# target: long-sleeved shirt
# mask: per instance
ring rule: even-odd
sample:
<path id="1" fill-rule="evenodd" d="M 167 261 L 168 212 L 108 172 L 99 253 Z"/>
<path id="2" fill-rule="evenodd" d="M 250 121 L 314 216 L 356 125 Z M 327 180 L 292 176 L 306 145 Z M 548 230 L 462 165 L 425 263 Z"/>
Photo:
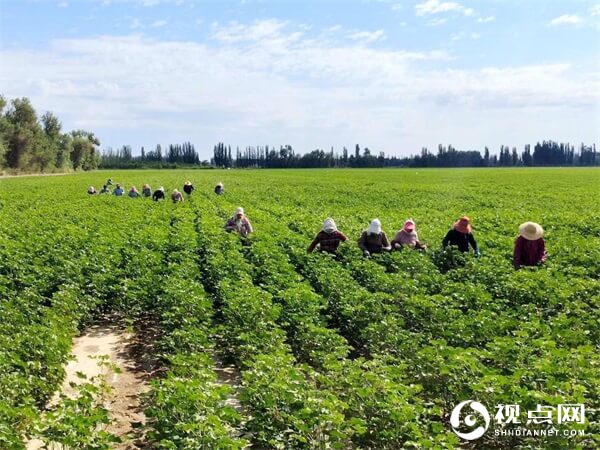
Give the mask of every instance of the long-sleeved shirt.
<path id="1" fill-rule="evenodd" d="M 189 185 L 184 185 L 183 188 L 184 192 L 189 195 L 191 195 L 191 194 L 195 188 L 191 184 Z"/>
<path id="2" fill-rule="evenodd" d="M 450 229 L 444 238 L 442 244 L 444 248 L 448 245 L 453 245 L 458 247 L 461 252 L 468 252 L 470 244 L 476 254 L 478 251 L 478 247 L 476 242 L 472 233 L 462 233 L 454 229 Z"/>
<path id="3" fill-rule="evenodd" d="M 129 191 L 128 196 L 132 198 L 136 198 L 139 197 L 139 193 L 136 191 Z"/>
<path id="4" fill-rule="evenodd" d="M 522 266 L 534 266 L 546 260 L 547 255 L 546 253 L 544 239 L 542 238 L 532 241 L 526 239 L 520 236 L 516 239 L 515 244 L 513 258 L 513 264 L 516 269 Z"/>
<path id="5" fill-rule="evenodd" d="M 231 217 L 227 222 L 225 226 L 225 230 L 229 232 L 236 231 L 239 235 L 243 237 L 247 237 L 253 230 L 249 220 L 245 217 L 238 221 L 236 217 Z"/>
<path id="6" fill-rule="evenodd" d="M 165 198 L 165 194 L 164 191 L 160 190 L 157 190 L 153 193 L 152 198 L 154 201 L 158 201 L 159 199 L 163 199 Z"/>
<path id="7" fill-rule="evenodd" d="M 142 191 L 142 195 L 145 197 L 149 197 L 152 196 L 152 192 L 150 188 L 144 188 Z"/>
<path id="8" fill-rule="evenodd" d="M 367 251 L 370 253 L 381 253 L 385 249 L 389 249 L 390 245 L 386 234 L 382 231 L 378 234 L 371 234 L 364 230 L 358 241 L 358 245 L 363 251 Z"/>
<path id="9" fill-rule="evenodd" d="M 331 253 L 335 253 L 340 243 L 347 240 L 347 237 L 341 232 L 337 230 L 330 233 L 321 230 L 316 236 L 308 248 L 309 253 L 313 251 L 318 244 L 321 251 Z"/>
<path id="10" fill-rule="evenodd" d="M 404 230 L 400 230 L 395 236 L 392 242 L 392 246 L 397 243 L 411 247 L 415 247 L 418 243 L 418 235 L 416 231 L 408 232 Z"/>
<path id="11" fill-rule="evenodd" d="M 121 188 L 117 188 L 113 191 L 113 195 L 118 196 L 122 196 L 124 192 L 125 191 Z"/>

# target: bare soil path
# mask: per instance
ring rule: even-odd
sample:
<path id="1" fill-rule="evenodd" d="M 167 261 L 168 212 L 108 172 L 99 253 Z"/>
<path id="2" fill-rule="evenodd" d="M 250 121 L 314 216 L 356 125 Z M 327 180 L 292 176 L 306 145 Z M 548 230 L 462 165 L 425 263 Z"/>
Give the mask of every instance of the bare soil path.
<path id="1" fill-rule="evenodd" d="M 77 376 L 78 372 L 84 373 L 88 379 L 97 375 L 104 375 L 112 390 L 105 405 L 115 422 L 107 430 L 120 437 L 123 443 L 114 448 L 121 450 L 145 449 L 144 437 L 139 431 L 146 420 L 140 398 L 149 390 L 149 380 L 159 366 L 159 362 L 153 355 L 153 344 L 156 334 L 152 327 L 142 327 L 134 333 L 122 324 L 106 320 L 87 329 L 83 335 L 75 338 L 72 352 L 75 359 L 69 362 L 65 368 L 66 376 L 61 391 L 67 395 L 75 395 L 74 391 L 70 386 L 70 382 L 81 383 L 81 379 Z M 119 369 L 118 374 L 106 366 L 98 365 L 99 357 L 104 356 Z M 28 450 L 38 450 L 43 444 L 36 440 L 28 443 Z"/>

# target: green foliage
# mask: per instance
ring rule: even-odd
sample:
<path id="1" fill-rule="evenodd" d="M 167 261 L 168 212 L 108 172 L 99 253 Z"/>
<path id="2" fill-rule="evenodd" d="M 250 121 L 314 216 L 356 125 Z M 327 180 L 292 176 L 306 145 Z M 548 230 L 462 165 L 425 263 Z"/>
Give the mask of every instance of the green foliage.
<path id="1" fill-rule="evenodd" d="M 46 112 L 39 120 L 31 103 L 28 98 L 13 99 L 9 107 L 5 112 L 6 100 L 0 96 L 0 169 L 6 168 L 11 170 L 29 172 L 46 172 L 55 170 L 76 169 L 90 170 L 97 168 L 100 158 L 97 147 L 101 144 L 92 133 L 81 130 L 74 131 L 68 135 L 61 132 L 62 125 L 56 116 L 50 112 Z"/>
<path id="2" fill-rule="evenodd" d="M 517 438 L 496 437 L 490 429 L 476 444 L 482 448 L 594 448 L 597 423 L 592 412 L 598 409 L 599 374 L 600 227 L 595 190 L 598 174 L 593 170 L 508 170 L 501 174 L 483 169 L 478 171 L 364 171 L 210 172 L 99 172 L 41 179 L 0 180 L 0 299 L 0 448 L 18 448 L 60 384 L 72 336 L 99 312 L 111 311 L 155 322 L 159 339 L 155 347 L 166 367 L 153 382 L 147 398 L 148 432 L 153 449 L 242 448 L 250 443 L 259 448 L 453 448 L 465 445 L 451 430 L 448 417 L 456 404 L 468 398 L 482 402 L 492 412 L 496 404 L 520 404 L 523 412 L 539 404 L 584 403 L 588 412 L 585 437 Z M 373 217 L 379 217 L 388 236 L 410 216 L 416 221 L 420 239 L 429 245 L 430 252 L 398 251 L 363 259 L 354 242 Z M 178 187 L 189 177 L 198 190 L 181 205 L 85 194 L 88 185 L 101 185 L 109 177 L 124 184 Z M 510 255 L 519 222 L 536 219 L 545 227 L 549 259 L 543 267 L 514 271 Z M 451 223 L 462 214 L 470 214 L 483 257 L 478 258 L 438 248 Z M 310 241 L 329 215 L 349 238 L 337 256 L 305 253 Z M 54 414 L 53 431 L 67 439 L 66 428 L 78 407 L 97 420 L 73 422 L 74 439 L 86 443 L 93 423 L 103 424 L 104 416 L 75 403 Z M 242 204 L 256 230 L 247 241 L 223 232 L 224 221 Z M 214 369 L 220 364 L 235 365 L 235 381 L 222 380 Z M 227 195 L 214 197 L 211 190 L 217 180 L 226 183 Z M 48 134 L 56 123 L 48 116 Z"/>

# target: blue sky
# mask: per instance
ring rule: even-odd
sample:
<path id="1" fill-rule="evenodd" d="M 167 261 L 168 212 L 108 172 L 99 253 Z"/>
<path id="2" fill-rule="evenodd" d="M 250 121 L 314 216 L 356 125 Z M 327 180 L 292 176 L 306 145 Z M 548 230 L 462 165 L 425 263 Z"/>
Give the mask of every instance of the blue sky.
<path id="1" fill-rule="evenodd" d="M 434 150 L 440 142 L 464 149 L 483 149 L 487 144 L 494 153 L 502 145 L 518 146 L 544 139 L 597 144 L 600 133 L 600 1 L 426 0 L 285 1 L 251 0 L 234 1 L 148 0 L 1 0 L 0 5 L 0 93 L 9 98 L 28 96 L 40 113 L 50 109 L 60 117 L 66 130 L 82 128 L 96 132 L 105 148 L 130 144 L 137 153 L 142 145 L 149 150 L 157 145 L 191 140 L 204 158 L 210 156 L 214 143 L 223 141 L 234 146 L 292 144 L 297 151 L 361 146 L 399 156 L 419 152 L 423 145 Z"/>

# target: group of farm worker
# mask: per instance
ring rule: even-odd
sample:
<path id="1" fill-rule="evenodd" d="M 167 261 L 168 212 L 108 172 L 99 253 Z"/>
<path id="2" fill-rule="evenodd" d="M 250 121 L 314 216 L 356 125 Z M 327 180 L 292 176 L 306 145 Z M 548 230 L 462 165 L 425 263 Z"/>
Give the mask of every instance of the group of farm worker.
<path id="1" fill-rule="evenodd" d="M 414 220 L 408 219 L 390 242 L 382 227 L 380 220 L 376 218 L 372 220 L 368 228 L 362 232 L 357 244 L 365 257 L 369 257 L 373 254 L 402 249 L 404 247 L 426 252 L 428 247 L 419 240 Z M 513 256 L 513 264 L 516 269 L 525 266 L 534 266 L 543 264 L 547 257 L 543 236 L 544 232 L 542 227 L 534 222 L 525 222 L 519 226 L 519 234 L 515 242 Z M 456 220 L 441 242 L 444 248 L 450 245 L 456 247 L 462 252 L 468 252 L 471 246 L 475 256 L 479 256 L 480 252 L 472 231 L 470 217 L 464 216 Z M 327 217 L 323 226 L 309 246 L 307 250 L 311 254 L 316 248 L 323 252 L 335 254 L 340 244 L 348 239 L 346 235 L 337 229 L 334 219 Z M 224 229 L 228 232 L 235 232 L 244 238 L 253 232 L 253 228 L 242 207 L 238 207 L 232 217 L 226 221 Z M 150 197 L 155 201 L 165 199 L 165 191 L 162 186 L 153 192 L 148 184 L 144 184 L 141 196 Z M 171 194 L 171 198 L 174 203 L 184 202 L 183 194 L 175 188 Z M 195 189 L 190 181 L 186 181 L 183 186 L 183 191 L 190 196 Z M 99 194 L 109 194 L 113 179 L 109 179 Z M 118 182 L 112 194 L 118 196 L 124 196 L 124 190 Z M 214 189 L 215 194 L 220 195 L 224 193 L 223 182 L 218 182 Z M 128 192 L 129 197 L 136 198 L 141 195 L 133 185 Z M 92 195 L 98 194 L 91 185 L 87 192 Z"/>
<path id="2" fill-rule="evenodd" d="M 149 184 L 145 184 L 144 183 L 141 194 L 135 186 L 131 186 L 127 194 L 128 197 L 133 198 L 143 197 L 147 198 L 151 197 L 155 201 L 164 200 L 166 196 L 164 187 L 162 186 L 153 191 Z M 89 195 L 104 194 L 111 194 L 117 196 L 125 196 L 125 190 L 118 182 L 112 192 L 109 186 L 113 186 L 113 181 L 109 178 L 106 184 L 105 183 L 99 193 L 94 186 L 90 186 L 87 191 Z M 184 201 L 184 196 L 178 189 L 174 189 L 171 193 L 171 198 L 174 203 L 179 203 Z M 190 181 L 186 181 L 183 186 L 183 192 L 188 195 L 191 195 L 195 188 Z M 224 193 L 224 187 L 222 182 L 218 182 L 214 188 L 215 194 L 220 195 Z"/>
<path id="3" fill-rule="evenodd" d="M 412 249 L 423 251 L 427 251 L 427 246 L 419 241 L 415 223 L 412 219 L 406 220 L 391 242 L 383 230 L 379 219 L 373 219 L 367 229 L 363 231 L 358 241 L 358 245 L 366 258 L 375 253 L 381 253 L 385 251 L 399 250 L 405 246 Z M 539 224 L 532 222 L 526 222 L 519 226 L 519 234 L 515 242 L 513 257 L 513 266 L 518 269 L 523 266 L 535 266 L 544 263 L 547 256 L 543 236 L 544 230 Z M 446 234 L 442 242 L 444 248 L 450 245 L 455 246 L 462 252 L 468 252 L 471 246 L 475 256 L 479 256 L 479 249 L 472 232 L 470 217 L 464 216 L 457 220 Z M 321 252 L 336 253 L 340 243 L 346 241 L 347 237 L 338 229 L 333 218 L 326 219 L 322 228 L 308 247 L 307 252 L 312 252 L 318 247 Z"/>

